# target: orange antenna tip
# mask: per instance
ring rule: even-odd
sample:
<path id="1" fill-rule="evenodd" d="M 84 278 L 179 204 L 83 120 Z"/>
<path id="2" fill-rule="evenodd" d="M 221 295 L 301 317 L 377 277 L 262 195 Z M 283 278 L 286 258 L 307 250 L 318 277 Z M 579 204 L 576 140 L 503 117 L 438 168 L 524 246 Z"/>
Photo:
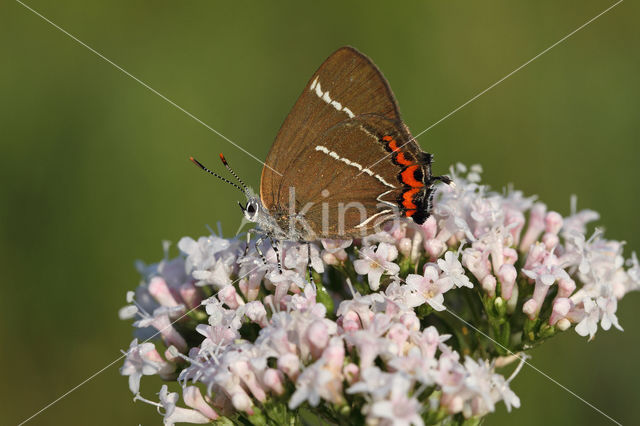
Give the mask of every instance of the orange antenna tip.
<path id="1" fill-rule="evenodd" d="M 219 155 L 221 160 L 226 167 L 227 163 L 227 162 L 223 154 L 221 152 Z"/>
<path id="2" fill-rule="evenodd" d="M 190 161 L 200 168 L 204 170 L 207 170 L 201 163 L 192 156 L 190 156 Z"/>

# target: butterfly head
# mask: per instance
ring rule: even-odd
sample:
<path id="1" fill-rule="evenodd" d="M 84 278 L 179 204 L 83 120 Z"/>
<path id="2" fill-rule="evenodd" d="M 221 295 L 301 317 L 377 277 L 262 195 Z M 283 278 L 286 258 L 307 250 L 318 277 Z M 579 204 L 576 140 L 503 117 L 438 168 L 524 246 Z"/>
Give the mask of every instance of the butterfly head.
<path id="1" fill-rule="evenodd" d="M 246 204 L 238 203 L 243 213 L 244 218 L 249 222 L 256 223 L 258 227 L 266 231 L 270 231 L 274 229 L 274 224 L 272 219 L 268 212 L 263 206 L 259 196 L 239 178 L 235 172 L 231 168 L 222 154 L 220 154 L 220 158 L 227 169 L 235 178 L 239 183 L 239 185 L 231 181 L 212 171 L 200 163 L 199 161 L 192 157 L 190 159 L 194 164 L 206 172 L 218 178 L 231 185 L 243 193 L 246 197 Z"/>
<path id="2" fill-rule="evenodd" d="M 239 201 L 238 203 L 241 209 L 246 220 L 254 223 L 258 222 L 263 213 L 262 203 L 257 195 L 249 188 L 244 192 L 247 197 L 246 205 L 243 206 Z"/>

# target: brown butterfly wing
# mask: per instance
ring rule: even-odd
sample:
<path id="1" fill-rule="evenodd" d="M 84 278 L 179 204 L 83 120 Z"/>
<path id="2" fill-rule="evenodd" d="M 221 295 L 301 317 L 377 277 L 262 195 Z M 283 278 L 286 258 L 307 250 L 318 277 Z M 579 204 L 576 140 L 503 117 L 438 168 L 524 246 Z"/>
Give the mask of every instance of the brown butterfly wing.
<path id="1" fill-rule="evenodd" d="M 267 157 L 262 173 L 260 189 L 260 194 L 263 205 L 270 211 L 288 199 L 285 188 L 290 184 L 294 184 L 302 177 L 294 175 L 293 182 L 284 178 L 288 170 L 302 161 L 301 154 L 309 145 L 335 124 L 361 114 L 374 114 L 394 120 L 400 120 L 397 104 L 390 88 L 384 77 L 370 59 L 352 47 L 343 47 L 332 54 L 313 75 L 284 122 Z"/>
<path id="2" fill-rule="evenodd" d="M 373 114 L 364 114 L 335 125 L 301 151 L 299 159 L 284 173 L 283 180 L 288 183 L 286 190 L 281 191 L 280 206 L 289 206 L 289 187 L 295 188 L 296 213 L 305 210 L 305 217 L 316 237 L 329 238 L 346 238 L 368 235 L 379 222 L 403 215 L 403 205 L 398 203 L 408 188 L 401 175 L 402 165 L 390 166 L 388 161 L 377 162 L 389 154 L 389 141 L 395 141 L 397 146 L 404 145 L 402 149 L 402 159 L 418 165 L 422 152 L 402 122 Z M 422 176 L 417 176 L 423 189 L 429 170 L 421 166 Z"/>

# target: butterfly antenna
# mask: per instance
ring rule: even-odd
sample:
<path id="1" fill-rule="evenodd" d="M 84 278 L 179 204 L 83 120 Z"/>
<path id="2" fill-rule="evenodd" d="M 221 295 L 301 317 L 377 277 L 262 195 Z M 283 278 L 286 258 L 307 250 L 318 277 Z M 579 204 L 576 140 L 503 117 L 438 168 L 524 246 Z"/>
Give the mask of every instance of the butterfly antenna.
<path id="1" fill-rule="evenodd" d="M 224 156 L 221 152 L 219 155 L 222 162 L 229 172 L 237 179 L 245 190 L 245 193 L 249 189 L 247 186 L 232 169 L 229 165 Z"/>
<path id="2" fill-rule="evenodd" d="M 190 157 L 190 161 L 191 161 L 197 166 L 206 172 L 212 175 L 233 186 L 242 192 L 245 193 L 245 191 L 241 187 L 227 179 L 223 177 L 212 171 L 203 165 L 197 160 L 193 157 Z"/>

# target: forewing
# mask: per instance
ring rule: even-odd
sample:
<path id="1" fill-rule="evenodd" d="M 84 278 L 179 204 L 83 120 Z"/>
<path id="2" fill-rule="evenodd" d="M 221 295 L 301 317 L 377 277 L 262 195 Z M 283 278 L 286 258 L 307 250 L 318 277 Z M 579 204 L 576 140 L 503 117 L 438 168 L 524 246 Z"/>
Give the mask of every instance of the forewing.
<path id="1" fill-rule="evenodd" d="M 279 202 L 279 194 L 288 183 L 285 179 L 290 168 L 299 169 L 302 152 L 308 149 L 310 145 L 334 125 L 345 120 L 351 119 L 360 114 L 373 114 L 396 121 L 401 120 L 394 96 L 385 78 L 371 60 L 353 48 L 343 47 L 332 54 L 313 75 L 284 122 L 267 157 L 262 173 L 260 189 L 261 199 L 266 208 L 270 210 Z"/>

